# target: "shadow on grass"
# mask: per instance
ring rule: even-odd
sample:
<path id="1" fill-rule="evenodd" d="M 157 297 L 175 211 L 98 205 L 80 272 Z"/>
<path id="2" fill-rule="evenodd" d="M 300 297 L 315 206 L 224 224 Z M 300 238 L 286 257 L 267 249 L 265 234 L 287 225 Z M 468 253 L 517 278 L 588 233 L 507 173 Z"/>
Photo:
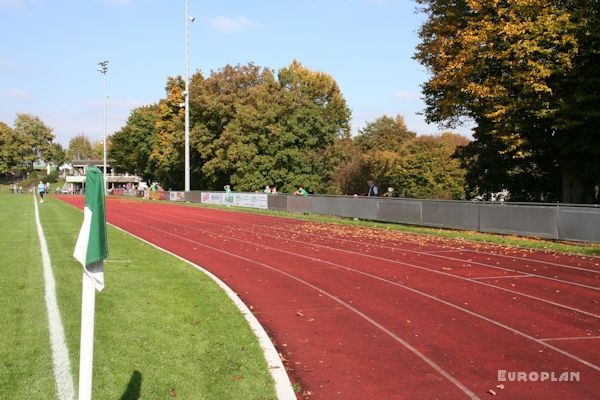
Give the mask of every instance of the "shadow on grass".
<path id="1" fill-rule="evenodd" d="M 141 396 L 141 392 L 142 374 L 137 370 L 133 372 L 129 382 L 127 386 L 126 390 L 121 397 L 120 400 L 138 400 Z"/>

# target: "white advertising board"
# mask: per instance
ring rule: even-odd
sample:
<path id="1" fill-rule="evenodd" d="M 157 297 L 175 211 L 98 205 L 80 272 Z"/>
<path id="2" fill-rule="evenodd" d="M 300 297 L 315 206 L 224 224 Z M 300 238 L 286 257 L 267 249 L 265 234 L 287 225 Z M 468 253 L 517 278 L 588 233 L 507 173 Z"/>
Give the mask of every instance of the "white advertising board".
<path id="1" fill-rule="evenodd" d="M 232 193 L 210 192 L 202 192 L 201 199 L 202 203 L 227 205 L 231 206 L 252 208 L 267 209 L 268 207 L 267 194 L 243 193 Z"/>
<path id="2" fill-rule="evenodd" d="M 224 203 L 222 198 L 224 194 L 223 193 L 215 192 L 202 192 L 201 195 L 201 202 L 203 203 L 220 205 Z"/>

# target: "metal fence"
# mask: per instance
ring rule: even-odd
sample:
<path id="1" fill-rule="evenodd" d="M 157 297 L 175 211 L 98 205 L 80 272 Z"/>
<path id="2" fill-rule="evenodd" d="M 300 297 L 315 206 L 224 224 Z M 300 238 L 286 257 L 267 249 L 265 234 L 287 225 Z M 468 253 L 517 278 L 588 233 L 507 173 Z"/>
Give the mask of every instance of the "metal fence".
<path id="1" fill-rule="evenodd" d="M 269 197 L 268 202 L 269 209 L 282 210 L 294 213 L 308 213 L 332 215 L 370 220 L 408 224 L 433 227 L 469 230 L 492 233 L 513 234 L 551 239 L 580 241 L 600 243 L 600 207 L 594 206 L 534 203 L 514 203 L 424 200 L 414 199 L 321 196 L 304 197 L 280 195 Z"/>
<path id="2" fill-rule="evenodd" d="M 464 230 L 470 230 L 491 233 L 512 234 L 550 239 L 600 243 L 600 207 L 596 205 L 580 205 L 537 203 L 483 202 L 431 200 L 373 197 L 329 196 L 296 196 L 280 194 L 267 196 L 268 209 L 298 213 L 331 215 L 350 218 Z M 202 196 L 200 191 L 185 192 L 185 201 L 201 202 Z M 165 197 L 169 199 L 168 192 Z"/>

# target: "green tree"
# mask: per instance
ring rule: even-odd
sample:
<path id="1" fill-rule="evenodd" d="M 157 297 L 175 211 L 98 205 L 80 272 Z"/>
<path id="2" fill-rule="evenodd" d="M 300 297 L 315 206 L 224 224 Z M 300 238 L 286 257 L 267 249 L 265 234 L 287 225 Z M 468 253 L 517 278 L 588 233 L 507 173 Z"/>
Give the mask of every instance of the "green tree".
<path id="1" fill-rule="evenodd" d="M 66 157 L 69 162 L 77 160 L 81 160 L 98 159 L 98 156 L 95 151 L 90 140 L 83 132 L 70 139 L 68 147 L 66 153 Z"/>
<path id="2" fill-rule="evenodd" d="M 347 157 L 342 159 L 333 181 L 342 194 L 366 194 L 367 180 L 374 179 L 383 194 L 388 187 L 394 187 L 396 196 L 441 199 L 465 199 L 465 170 L 458 159 L 453 156 L 457 149 L 467 145 L 469 140 L 450 131 L 438 136 L 417 136 L 407 128 L 401 115 L 394 119 L 384 116 L 366 124 L 365 128 L 359 130 L 359 135 L 352 141 L 339 143 Z"/>
<path id="3" fill-rule="evenodd" d="M 52 143 L 49 147 L 46 153 L 44 160 L 47 162 L 52 163 L 58 166 L 63 165 L 66 161 L 66 154 L 61 144 L 59 143 Z"/>
<path id="4" fill-rule="evenodd" d="M 184 189 L 184 170 L 185 152 L 184 145 L 185 141 L 184 134 L 184 108 L 180 106 L 184 101 L 184 93 L 185 83 L 181 77 L 174 78 L 170 77 L 167 81 L 165 89 L 168 97 L 159 101 L 157 115 L 155 140 L 152 144 L 152 151 L 150 155 L 149 162 L 152 175 L 159 179 L 163 186 L 167 188 L 175 188 Z M 198 162 L 189 163 L 197 168 Z"/>
<path id="5" fill-rule="evenodd" d="M 221 189 L 226 184 L 231 183 L 235 190 L 253 191 L 268 185 L 276 185 L 280 190 L 289 191 L 297 184 L 302 184 L 312 192 L 328 192 L 334 190 L 331 180 L 339 161 L 344 157 L 336 146 L 336 140 L 349 136 L 350 111 L 335 80 L 327 74 L 311 70 L 294 61 L 291 65 L 278 71 L 277 75 L 271 70 L 252 64 L 232 66 L 228 65 L 204 78 L 199 71 L 192 76 L 190 94 L 190 144 L 191 188 Z M 180 106 L 184 101 L 184 81 L 179 77 L 167 79 L 166 96 L 156 106 L 134 110 L 125 127 L 114 135 L 111 153 L 120 169 L 129 167 L 147 177 L 158 178 L 164 187 L 183 188 L 184 170 L 184 108 Z"/>
<path id="6" fill-rule="evenodd" d="M 556 186 L 545 178 L 560 170 L 562 200 L 569 202 L 590 202 L 594 200 L 594 187 L 598 184 L 600 168 L 596 160 L 600 154 L 599 108 L 597 100 L 600 23 L 597 2 L 574 0 L 557 2 L 549 0 L 534 1 L 524 0 L 502 1 L 467 0 L 418 0 L 429 17 L 420 31 L 421 40 L 415 57 L 430 70 L 432 76 L 423 86 L 427 108 L 424 113 L 429 121 L 452 126 L 469 117 L 477 126 L 474 145 L 461 154 L 471 158 L 465 160 L 465 165 L 476 166 L 487 164 L 501 165 L 506 172 L 493 174 L 469 173 L 471 187 L 500 185 L 492 180 L 504 175 L 506 180 L 502 185 L 519 187 L 528 182 L 527 173 L 537 171 L 530 191 L 551 198 Z M 494 161 L 482 160 L 490 156 Z M 496 152 L 488 151 L 491 146 Z"/>
<path id="7" fill-rule="evenodd" d="M 396 151 L 402 146 L 404 142 L 417 136 L 416 134 L 408 129 L 402 116 L 398 115 L 394 118 L 385 115 L 372 122 L 368 122 L 364 128 L 360 130 L 356 141 L 360 148 L 364 151 L 380 150 L 381 151 Z"/>
<path id="8" fill-rule="evenodd" d="M 298 184 L 303 184 L 309 191 L 322 192 L 330 190 L 330 181 L 335 168 L 331 150 L 336 138 L 348 134 L 350 112 L 336 83 L 329 75 L 307 69 L 295 61 L 288 67 L 280 70 L 276 79 L 272 71 L 252 64 L 225 67 L 205 79 L 193 80 L 192 90 L 193 142 L 202 162 L 202 179 L 206 186 L 218 189 L 230 182 L 236 190 L 256 190 L 268 184 L 274 184 L 284 191 L 288 191 Z"/>
<path id="9" fill-rule="evenodd" d="M 0 121 L 0 174 L 6 174 L 13 173 L 16 167 L 20 162 L 17 156 L 16 141 L 15 132 L 6 124 Z"/>
<path id="10" fill-rule="evenodd" d="M 15 136 L 14 145 L 15 157 L 18 162 L 26 164 L 28 169 L 31 170 L 35 161 L 46 158 L 47 153 L 50 149 L 54 136 L 52 129 L 46 125 L 39 117 L 27 114 L 18 114 L 13 125 L 13 132 Z"/>
<path id="11" fill-rule="evenodd" d="M 149 161 L 157 138 L 157 130 L 156 125 L 159 119 L 158 108 L 158 104 L 135 108 L 131 113 L 125 126 L 111 137 L 111 143 L 109 155 L 111 159 L 115 159 L 115 168 L 121 172 L 129 172 L 141 176 L 144 180 L 149 181 L 154 178 L 154 171 L 152 171 Z"/>

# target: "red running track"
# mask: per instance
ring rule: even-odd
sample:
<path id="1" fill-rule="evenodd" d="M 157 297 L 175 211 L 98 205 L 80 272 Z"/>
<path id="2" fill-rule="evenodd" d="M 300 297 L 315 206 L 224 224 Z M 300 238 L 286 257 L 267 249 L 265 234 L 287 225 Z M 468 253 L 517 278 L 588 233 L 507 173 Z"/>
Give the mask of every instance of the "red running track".
<path id="1" fill-rule="evenodd" d="M 437 399 L 486 398 L 494 395 L 504 399 L 597 399 L 600 392 L 600 259 L 536 252 L 379 230 L 315 223 L 250 214 L 161 203 L 147 203 L 118 199 L 107 199 L 107 215 L 109 222 L 210 270 L 233 288 L 251 309 L 269 333 L 286 364 L 292 380 L 301 383 L 304 396 L 313 399 Z M 571 372 L 579 375 L 579 381 L 498 381 L 498 370 L 538 374 Z M 83 197 L 64 197 L 60 199 L 81 208 Z"/>

